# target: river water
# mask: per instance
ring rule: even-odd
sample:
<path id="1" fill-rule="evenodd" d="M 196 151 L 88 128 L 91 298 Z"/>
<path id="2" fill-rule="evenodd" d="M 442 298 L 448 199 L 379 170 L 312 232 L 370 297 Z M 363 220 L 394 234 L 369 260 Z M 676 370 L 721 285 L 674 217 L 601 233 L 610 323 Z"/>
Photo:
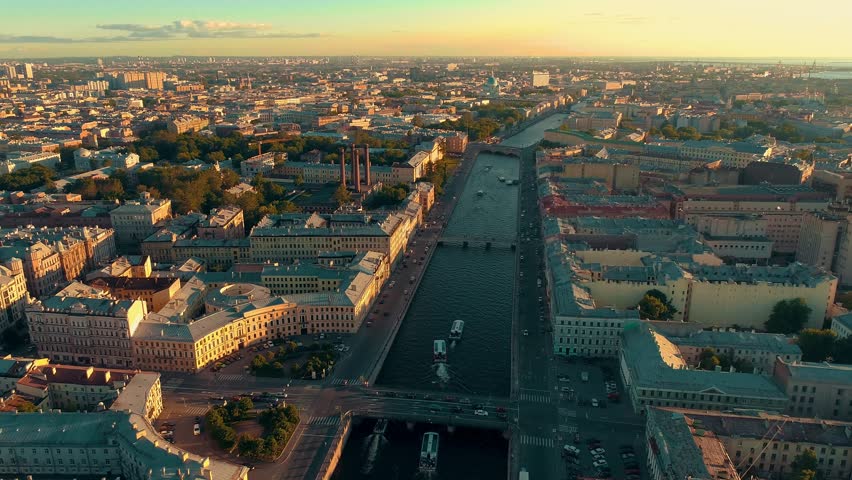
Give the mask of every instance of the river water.
<path id="1" fill-rule="evenodd" d="M 514 252 L 507 249 L 462 248 L 455 246 L 443 246 L 436 251 L 414 298 L 378 379 L 378 384 L 404 388 L 447 391 L 508 397 L 510 385 L 510 340 L 513 283 L 515 275 Z M 518 158 L 499 155 L 483 154 L 477 158 L 446 229 L 445 236 L 515 237 L 517 229 L 518 186 L 509 186 L 499 181 L 499 177 L 518 179 Z M 462 341 L 450 346 L 446 371 L 436 371 L 432 361 L 432 344 L 434 339 L 447 339 L 452 322 L 457 319 L 466 321 Z M 565 115 L 553 115 L 503 142 L 511 146 L 528 146 L 540 140 L 546 129 L 558 127 Z"/>
<path id="2" fill-rule="evenodd" d="M 508 397 L 510 388 L 510 349 L 513 283 L 515 275 L 514 252 L 509 249 L 445 246 L 435 251 L 377 381 L 379 385 L 415 389 L 470 393 Z M 430 478 L 438 480 L 488 480 L 506 477 L 508 444 L 501 432 L 459 428 L 450 434 L 444 426 L 417 424 L 410 430 L 405 424 L 392 422 L 383 438 L 372 433 L 373 421 L 366 420 L 353 429 L 333 478 L 337 480 L 395 479 L 404 480 L 424 478 L 417 470 L 421 439 L 425 431 L 437 431 L 440 435 L 438 471 Z M 445 236 L 515 237 L 517 229 L 518 186 L 509 186 L 499 181 L 500 175 L 510 179 L 518 178 L 518 158 L 483 153 L 477 159 L 446 229 Z M 461 318 L 465 323 L 463 339 L 455 345 L 450 344 L 446 371 L 436 371 L 432 361 L 432 342 L 436 339 L 447 339 L 452 322 Z M 505 141 L 507 145 L 520 147 L 533 144 L 543 138 L 544 130 L 558 127 L 566 115 L 555 115 L 536 124 Z"/>

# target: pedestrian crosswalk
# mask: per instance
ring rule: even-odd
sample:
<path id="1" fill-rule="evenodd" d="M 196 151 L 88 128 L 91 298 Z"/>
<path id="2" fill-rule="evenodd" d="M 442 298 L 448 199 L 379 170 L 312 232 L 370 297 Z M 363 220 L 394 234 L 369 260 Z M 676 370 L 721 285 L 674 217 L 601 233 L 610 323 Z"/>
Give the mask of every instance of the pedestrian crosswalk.
<path id="1" fill-rule="evenodd" d="M 550 394 L 538 393 L 521 393 L 519 398 L 523 401 L 548 404 L 551 403 L 551 398 Z"/>
<path id="2" fill-rule="evenodd" d="M 181 407 L 180 409 L 183 415 L 190 416 L 201 416 L 205 415 L 209 407 L 205 405 L 188 405 L 185 407 Z"/>
<path id="3" fill-rule="evenodd" d="M 363 378 L 332 378 L 327 382 L 331 385 L 358 385 L 363 383 Z"/>
<path id="4" fill-rule="evenodd" d="M 331 426 L 338 424 L 340 420 L 339 416 L 335 415 L 330 416 L 311 416 L 308 422 L 308 425 L 312 425 Z"/>
<path id="5" fill-rule="evenodd" d="M 254 378 L 250 375 L 242 374 L 226 374 L 216 373 L 214 378 L 218 381 L 227 382 L 244 382 Z"/>
<path id="6" fill-rule="evenodd" d="M 558 427 L 558 431 L 564 433 L 571 433 L 571 434 L 575 433 L 579 430 L 578 429 L 576 425 L 559 425 Z"/>
<path id="7" fill-rule="evenodd" d="M 543 447 L 554 447 L 554 441 L 552 438 L 535 436 L 531 435 L 527 435 L 521 434 L 521 442 L 523 445 L 527 445 Z"/>

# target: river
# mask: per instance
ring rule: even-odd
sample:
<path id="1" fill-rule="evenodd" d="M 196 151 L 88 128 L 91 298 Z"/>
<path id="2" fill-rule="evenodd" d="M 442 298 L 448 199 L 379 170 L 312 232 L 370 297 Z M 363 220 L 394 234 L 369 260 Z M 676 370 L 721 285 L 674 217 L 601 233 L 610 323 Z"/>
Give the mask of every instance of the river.
<path id="1" fill-rule="evenodd" d="M 510 340 L 513 283 L 515 275 L 514 252 L 507 249 L 460 248 L 453 245 L 438 248 L 434 255 L 378 378 L 378 384 L 404 388 L 448 391 L 508 397 L 510 383 Z M 477 158 L 446 229 L 446 236 L 515 237 L 517 228 L 518 186 L 509 186 L 499 181 L 499 177 L 518 178 L 518 160 L 514 157 L 481 153 Z M 464 338 L 455 345 L 450 344 L 446 371 L 437 371 L 432 361 L 432 341 L 446 338 L 455 319 L 465 320 Z M 507 139 L 504 144 L 512 146 L 528 146 L 540 140 L 546 129 L 558 127 L 565 115 L 554 115 Z"/>
<path id="2" fill-rule="evenodd" d="M 467 248 L 444 246 L 435 252 L 380 374 L 377 384 L 395 387 L 472 393 L 508 397 L 510 386 L 510 349 L 513 283 L 515 275 L 514 252 L 507 249 Z M 443 426 L 417 424 L 411 430 L 403 423 L 391 422 L 385 435 L 381 438 L 371 432 L 374 421 L 367 420 L 353 428 L 333 479 L 338 480 L 374 479 L 405 480 L 424 477 L 417 470 L 421 438 L 425 431 L 437 431 L 440 435 L 438 471 L 431 478 L 438 480 L 488 480 L 506 477 L 508 443 L 500 432 L 459 428 L 451 433 Z M 516 235 L 518 186 L 508 186 L 498 180 L 499 175 L 513 180 L 518 177 L 519 164 L 516 158 L 482 153 L 477 159 L 446 229 L 447 236 L 467 235 L 499 237 Z M 448 351 L 448 370 L 439 375 L 432 363 L 432 340 L 446 339 L 454 319 L 466 321 L 463 339 Z M 555 115 L 534 125 L 505 141 L 510 146 L 527 146 L 539 141 L 546 129 L 558 127 L 565 115 Z"/>

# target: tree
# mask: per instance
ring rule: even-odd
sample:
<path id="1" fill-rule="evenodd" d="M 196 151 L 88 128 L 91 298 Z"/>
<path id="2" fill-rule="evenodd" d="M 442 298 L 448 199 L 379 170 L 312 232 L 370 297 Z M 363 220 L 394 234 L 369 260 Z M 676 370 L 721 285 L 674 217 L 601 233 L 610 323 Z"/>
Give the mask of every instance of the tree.
<path id="1" fill-rule="evenodd" d="M 830 330 L 808 329 L 804 329 L 798 334 L 797 342 L 802 351 L 802 360 L 818 362 L 823 361 L 832 356 L 834 352 L 837 335 L 834 331 Z"/>
<path id="2" fill-rule="evenodd" d="M 657 298 L 646 294 L 638 304 L 638 308 L 640 312 L 640 316 L 644 319 L 659 320 L 663 320 L 667 313 L 667 310 L 664 304 Z"/>
<path id="3" fill-rule="evenodd" d="M 817 478 L 817 473 L 816 471 L 818 463 L 816 455 L 813 450 L 807 449 L 795 457 L 794 458 L 791 464 L 792 469 L 789 478 L 793 480 L 813 480 Z"/>
<path id="4" fill-rule="evenodd" d="M 38 411 L 38 409 L 33 403 L 28 401 L 25 401 L 18 405 L 16 409 L 19 413 L 33 413 Z"/>
<path id="5" fill-rule="evenodd" d="M 833 359 L 835 363 L 852 364 L 852 336 L 848 336 L 835 341 L 833 353 Z"/>
<path id="6" fill-rule="evenodd" d="M 713 348 L 705 348 L 699 356 L 699 368 L 703 370 L 714 370 L 716 366 L 720 365 L 720 360 Z"/>
<path id="7" fill-rule="evenodd" d="M 800 331 L 807 321 L 812 311 L 804 299 L 799 298 L 778 301 L 774 307 L 769 318 L 765 323 L 765 327 L 768 332 L 773 333 L 791 334 Z"/>
<path id="8" fill-rule="evenodd" d="M 297 175 L 294 181 L 295 186 L 300 187 L 304 184 L 304 177 L 300 174 L 298 175 Z"/>
<path id="9" fill-rule="evenodd" d="M 648 291 L 638 305 L 642 318 L 657 320 L 671 320 L 678 311 L 670 302 L 664 293 L 657 289 L 653 289 Z"/>
<path id="10" fill-rule="evenodd" d="M 341 206 L 345 205 L 351 202 L 351 194 L 347 188 L 342 184 L 340 184 L 333 195 L 334 200 Z"/>

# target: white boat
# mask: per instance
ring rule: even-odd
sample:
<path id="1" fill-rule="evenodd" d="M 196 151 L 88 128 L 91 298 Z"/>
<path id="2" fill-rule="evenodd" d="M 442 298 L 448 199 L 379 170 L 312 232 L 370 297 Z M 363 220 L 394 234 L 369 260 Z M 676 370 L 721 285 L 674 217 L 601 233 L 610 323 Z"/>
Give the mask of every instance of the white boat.
<path id="1" fill-rule="evenodd" d="M 441 363 L 446 362 L 447 358 L 447 350 L 446 341 L 441 339 L 442 340 L 434 340 L 433 345 L 433 361 L 436 363 Z"/>
<path id="2" fill-rule="evenodd" d="M 498 179 L 500 182 L 504 182 L 506 181 L 506 177 L 502 176 L 498 177 Z"/>
<path id="3" fill-rule="evenodd" d="M 465 322 L 461 320 L 455 320 L 452 325 L 452 327 L 449 336 L 450 340 L 461 340 L 465 323 Z"/>
<path id="4" fill-rule="evenodd" d="M 478 192 L 477 190 L 477 194 L 478 196 L 482 196 L 484 195 L 484 191 L 483 190 L 479 190 Z"/>
<path id="5" fill-rule="evenodd" d="M 419 470 L 422 472 L 433 472 L 437 470 L 439 439 L 439 434 L 435 432 L 426 432 L 423 437 L 421 448 L 419 464 Z"/>

